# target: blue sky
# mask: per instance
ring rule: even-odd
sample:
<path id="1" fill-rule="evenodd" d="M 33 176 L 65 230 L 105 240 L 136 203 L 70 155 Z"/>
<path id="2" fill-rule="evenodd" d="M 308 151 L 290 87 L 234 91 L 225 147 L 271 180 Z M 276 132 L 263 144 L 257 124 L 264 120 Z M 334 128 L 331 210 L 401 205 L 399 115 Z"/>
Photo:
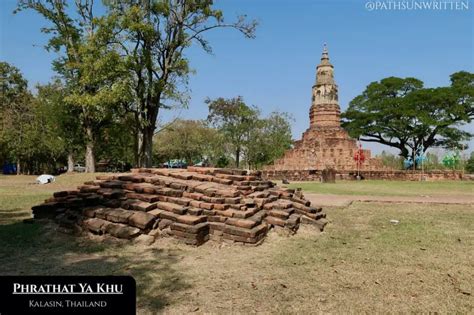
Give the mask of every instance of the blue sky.
<path id="1" fill-rule="evenodd" d="M 166 121 L 178 115 L 183 118 L 197 119 L 206 117 L 207 109 L 204 98 L 244 96 L 246 103 L 259 106 L 265 115 L 275 110 L 289 112 L 295 119 L 292 130 L 296 140 L 309 125 L 308 113 L 311 102 L 311 88 L 315 79 L 315 68 L 319 61 L 324 41 L 328 44 L 330 58 L 335 67 L 335 76 L 340 92 L 339 98 L 342 109 L 371 82 L 390 76 L 415 77 L 425 82 L 425 86 L 432 87 L 449 85 L 449 74 L 461 70 L 474 71 L 474 1 L 469 1 L 467 10 L 366 10 L 366 0 L 222 0 L 215 3 L 223 9 L 226 19 L 230 21 L 239 14 L 245 14 L 259 21 L 256 38 L 252 40 L 246 39 L 236 31 L 222 30 L 211 32 L 207 37 L 213 46 L 213 54 L 209 55 L 197 48 L 191 48 L 188 53 L 192 66 L 196 73 L 191 76 L 189 83 L 191 98 L 189 109 L 176 112 L 166 112 L 161 115 L 161 120 Z M 17 2 L 13 0 L 0 0 L 0 59 L 11 63 L 20 68 L 31 85 L 47 82 L 54 74 L 50 67 L 55 55 L 43 49 L 48 37 L 39 30 L 47 24 L 41 17 L 32 12 L 22 12 L 16 15 L 11 14 Z M 364 144 L 376 153 L 387 147 L 374 144 Z M 463 128 L 474 133 L 472 124 Z M 474 146 L 474 141 L 470 141 L 470 151 Z"/>

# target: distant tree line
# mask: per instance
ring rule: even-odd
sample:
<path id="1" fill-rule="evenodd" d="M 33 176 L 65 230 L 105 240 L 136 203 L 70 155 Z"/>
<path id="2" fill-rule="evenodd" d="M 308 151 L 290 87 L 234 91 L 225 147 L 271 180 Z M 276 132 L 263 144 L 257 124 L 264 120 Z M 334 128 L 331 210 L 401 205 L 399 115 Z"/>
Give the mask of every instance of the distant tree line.
<path id="1" fill-rule="evenodd" d="M 17 68 L 4 62 L 0 62 L 0 166 L 9 163 L 15 164 L 18 173 L 29 173 L 33 174 L 45 172 L 52 173 L 56 172 L 58 167 L 66 165 L 71 172 L 76 161 L 84 162 L 87 149 L 87 138 L 80 117 L 80 109 L 67 103 L 70 92 L 60 79 L 44 85 L 37 85 L 34 93 L 28 90 L 27 82 Z M 133 139 L 132 116 L 126 112 L 112 111 L 103 114 L 100 124 L 96 124 L 95 137 L 95 143 L 101 144 L 93 149 L 99 160 L 105 160 L 109 164 L 120 164 L 133 163 L 134 152 L 132 147 Z"/>
<path id="2" fill-rule="evenodd" d="M 155 146 L 156 161 L 165 161 L 171 159 L 181 159 L 190 164 L 205 160 L 209 163 L 221 167 L 242 167 L 255 169 L 271 163 L 291 147 L 292 142 L 291 135 L 291 123 L 292 119 L 287 113 L 273 112 L 267 117 L 262 117 L 259 109 L 255 106 L 249 106 L 245 104 L 242 97 L 238 97 L 230 99 L 219 98 L 214 100 L 205 100 L 209 107 L 209 114 L 207 120 L 179 120 L 169 125 L 156 135 Z"/>
<path id="3" fill-rule="evenodd" d="M 72 172 L 75 163 L 86 161 L 90 144 L 87 131 L 80 116 L 82 111 L 79 107 L 70 105 L 69 100 L 72 94 L 64 82 L 59 79 L 44 85 L 37 85 L 33 94 L 28 88 L 28 84 L 18 69 L 4 62 L 0 62 L 0 166 L 10 162 L 16 165 L 18 173 L 54 173 L 59 166 L 67 165 L 68 170 Z M 241 97 L 230 99 L 205 100 L 209 107 L 209 117 L 204 120 L 177 120 L 164 126 L 153 134 L 152 167 L 173 159 L 183 160 L 190 165 L 194 163 L 205 161 L 213 165 L 238 167 L 259 168 L 281 156 L 291 145 L 291 117 L 285 113 L 274 112 L 263 118 L 258 107 L 246 105 Z M 139 166 L 136 149 L 136 127 L 134 114 L 119 106 L 112 110 L 109 106 L 95 116 L 100 114 L 100 119 L 94 122 L 94 159 L 111 167 Z"/>

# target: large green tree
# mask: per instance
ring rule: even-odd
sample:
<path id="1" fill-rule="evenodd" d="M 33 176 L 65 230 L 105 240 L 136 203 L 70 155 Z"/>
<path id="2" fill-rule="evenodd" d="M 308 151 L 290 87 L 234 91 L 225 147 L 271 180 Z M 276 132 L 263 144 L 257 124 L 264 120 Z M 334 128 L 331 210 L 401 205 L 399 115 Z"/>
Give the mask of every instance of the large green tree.
<path id="1" fill-rule="evenodd" d="M 283 155 L 292 145 L 291 122 L 292 118 L 287 113 L 273 112 L 266 118 L 260 118 L 254 123 L 246 142 L 244 153 L 245 159 L 249 167 L 254 168 L 259 168 L 264 165 L 270 164 L 275 160 Z"/>
<path id="2" fill-rule="evenodd" d="M 118 18 L 116 43 L 121 44 L 121 53 L 124 57 L 130 73 L 131 87 L 134 97 L 134 102 L 129 103 L 128 109 L 134 113 L 138 130 L 136 146 L 139 152 L 139 166 L 150 167 L 152 164 L 152 146 L 159 110 L 187 104 L 186 82 L 190 72 L 189 61 L 185 53 L 194 42 L 199 45 L 207 52 L 211 52 L 211 47 L 205 38 L 205 34 L 210 30 L 222 28 L 230 28 L 238 30 L 247 37 L 253 37 L 256 25 L 255 21 L 247 22 L 245 16 L 238 17 L 236 21 L 229 23 L 224 21 L 223 12 L 215 8 L 212 0 L 109 0 L 105 2 L 111 14 Z"/>
<path id="3" fill-rule="evenodd" d="M 19 69 L 5 62 L 0 62 L 0 148 L 3 162 L 16 162 L 17 166 L 17 172 L 21 173 L 21 162 L 23 158 L 23 153 L 22 149 L 25 137 L 24 129 L 27 127 L 32 115 L 31 107 L 33 98 L 28 89 L 28 83 L 21 73 Z"/>
<path id="4" fill-rule="evenodd" d="M 220 98 L 214 100 L 208 99 L 205 101 L 208 106 L 209 110 L 208 118 L 207 119 L 209 123 L 219 130 L 232 152 L 236 167 L 240 166 L 241 157 L 256 125 L 260 124 L 259 121 L 259 108 L 247 106 L 241 96 L 230 99 Z"/>
<path id="5" fill-rule="evenodd" d="M 189 164 L 205 158 L 213 160 L 220 144 L 219 136 L 216 130 L 207 126 L 205 122 L 197 120 L 177 120 L 160 131 L 155 137 L 154 147 L 155 154 L 160 161 L 166 161 L 172 159 L 183 159 Z"/>
<path id="6" fill-rule="evenodd" d="M 286 113 L 273 112 L 266 118 L 261 118 L 259 107 L 246 105 L 241 96 L 230 99 L 218 98 L 214 100 L 206 99 L 209 109 L 208 122 L 218 130 L 223 142 L 221 145 L 225 151 L 230 151 L 236 167 L 240 166 L 242 158 L 246 164 L 246 167 L 253 168 L 258 168 L 263 165 L 269 164 L 283 155 L 285 151 L 291 147 L 291 117 Z"/>
<path id="7" fill-rule="evenodd" d="M 471 137 L 469 133 L 460 129 L 461 125 L 471 122 L 474 115 L 474 74 L 464 71 L 451 74 L 451 85 L 447 87 L 431 88 L 423 88 L 423 82 L 414 78 L 402 78 L 390 77 L 370 84 L 363 93 L 352 100 L 347 110 L 343 115 L 343 125 L 353 137 L 360 137 L 361 141 L 376 142 L 396 148 L 400 150 L 400 155 L 406 158 L 410 156 L 414 157 L 417 152 L 424 151 L 431 147 L 460 148 L 463 142 Z"/>
<path id="8" fill-rule="evenodd" d="M 0 63 L 0 78 L 2 106 L 0 110 L 1 116 L 0 141 L 1 152 L 3 162 L 16 162 L 18 173 L 29 173 L 54 172 L 58 164 L 65 158 L 66 143 L 64 135 L 68 132 L 62 128 L 62 123 L 65 118 L 61 111 L 63 107 L 61 102 L 63 97 L 56 83 L 37 87 L 37 95 L 33 96 L 27 89 L 27 82 L 22 76 L 18 69 L 6 63 Z"/>
<path id="9" fill-rule="evenodd" d="M 113 108 L 127 101 L 126 78 L 123 83 L 119 78 L 123 78 L 124 72 L 120 56 L 111 43 L 116 35 L 114 27 L 117 16 L 111 15 L 95 16 L 94 0 L 75 0 L 73 9 L 67 7 L 70 1 L 62 0 L 19 0 L 18 10 L 31 9 L 43 16 L 51 24 L 41 30 L 45 33 L 52 35 L 45 49 L 56 51 L 59 57 L 54 61 L 54 68 L 65 80 L 69 94 L 64 100 L 72 106 L 76 106 L 81 109 L 79 117 L 83 128 L 86 147 L 85 152 L 86 172 L 95 172 L 95 146 L 97 135 L 111 117 Z"/>
<path id="10" fill-rule="evenodd" d="M 54 127 L 58 137 L 62 143 L 63 155 L 67 155 L 67 168 L 68 172 L 73 172 L 76 158 L 80 153 L 83 153 L 84 139 L 84 135 L 80 121 L 77 117 L 81 116 L 81 109 L 76 106 L 70 106 L 66 101 L 68 93 L 66 86 L 58 78 L 52 82 L 44 85 L 37 85 L 37 103 L 46 119 L 45 124 Z"/>

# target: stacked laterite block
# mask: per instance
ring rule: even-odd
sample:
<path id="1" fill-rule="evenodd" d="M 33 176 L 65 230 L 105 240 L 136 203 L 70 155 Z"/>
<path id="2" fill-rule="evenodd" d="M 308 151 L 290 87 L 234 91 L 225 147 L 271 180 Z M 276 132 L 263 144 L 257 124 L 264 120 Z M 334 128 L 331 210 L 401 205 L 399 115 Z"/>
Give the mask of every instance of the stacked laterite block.
<path id="1" fill-rule="evenodd" d="M 131 173 L 102 175 L 93 181 L 87 182 L 76 190 L 57 192 L 43 204 L 33 207 L 34 219 L 54 219 L 59 225 L 62 231 L 73 232 L 87 231 L 97 234 L 106 234 L 119 238 L 132 239 L 142 234 L 171 236 L 191 245 L 200 245 L 210 239 L 225 240 L 250 244 L 259 244 L 273 226 L 295 233 L 301 223 L 311 224 L 322 230 L 327 221 L 320 208 L 311 207 L 310 202 L 305 199 L 299 190 L 280 188 L 270 181 L 263 180 L 257 171 L 191 167 L 187 169 L 133 169 Z"/>

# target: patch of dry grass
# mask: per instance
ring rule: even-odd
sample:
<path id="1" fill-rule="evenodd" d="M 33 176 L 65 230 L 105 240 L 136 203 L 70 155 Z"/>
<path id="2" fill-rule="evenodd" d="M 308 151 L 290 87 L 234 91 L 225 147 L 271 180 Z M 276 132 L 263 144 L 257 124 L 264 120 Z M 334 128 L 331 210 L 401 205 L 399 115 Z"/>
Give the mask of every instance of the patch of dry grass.
<path id="1" fill-rule="evenodd" d="M 187 312 L 198 306 L 203 312 L 219 313 L 226 312 L 306 313 L 311 312 L 375 312 L 382 313 L 394 311 L 409 312 L 431 311 L 472 313 L 474 288 L 474 266 L 472 254 L 474 249 L 474 238 L 471 232 L 474 228 L 473 207 L 439 205 L 435 206 L 390 204 L 355 204 L 345 209 L 334 209 L 327 212 L 332 222 L 323 234 L 318 235 L 306 228 L 295 236 L 287 238 L 272 234 L 262 246 L 255 248 L 228 246 L 217 249 L 210 244 L 196 250 L 184 248 L 183 269 L 187 279 L 198 285 L 168 310 L 173 313 Z M 390 225 L 389 220 L 395 218 L 400 220 L 400 225 Z"/>
<path id="2" fill-rule="evenodd" d="M 446 205 L 355 203 L 346 208 L 325 209 L 331 222 L 323 233 L 319 234 L 309 228 L 302 228 L 294 237 L 284 237 L 272 232 L 264 243 L 257 247 L 213 243 L 209 242 L 198 248 L 183 245 L 172 239 L 160 239 L 148 248 L 124 241 L 114 241 L 100 237 L 77 238 L 57 233 L 49 225 L 25 224 L 13 221 L 0 226 L 0 274 L 100 274 L 134 275 L 138 286 L 138 313 L 143 314 L 160 312 L 179 314 L 190 312 L 203 313 L 299 313 L 330 312 L 334 313 L 359 312 L 381 313 L 392 312 L 414 312 L 471 313 L 474 306 L 474 234 L 474 205 Z M 17 194 L 26 197 L 42 193 L 39 189 L 18 185 Z M 399 225 L 390 225 L 390 219 L 401 220 Z M 0 194 L 0 205 L 5 197 Z"/>

